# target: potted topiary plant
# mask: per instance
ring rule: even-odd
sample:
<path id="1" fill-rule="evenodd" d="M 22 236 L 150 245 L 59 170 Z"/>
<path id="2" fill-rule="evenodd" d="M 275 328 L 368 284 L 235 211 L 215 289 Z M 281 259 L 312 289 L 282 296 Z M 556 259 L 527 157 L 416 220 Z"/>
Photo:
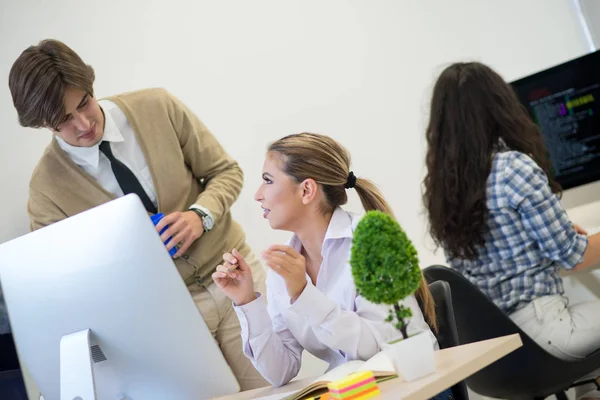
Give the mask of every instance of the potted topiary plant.
<path id="1" fill-rule="evenodd" d="M 427 331 L 408 336 L 407 329 L 412 314 L 411 309 L 401 304 L 402 300 L 411 295 L 419 288 L 422 278 L 416 250 L 401 227 L 393 217 L 380 211 L 369 211 L 360 221 L 354 231 L 350 262 L 355 283 L 359 294 L 373 303 L 390 305 L 390 311 L 386 321 L 393 324 L 398 330 L 401 336 L 384 344 L 382 347 L 390 358 L 396 370 L 407 381 L 435 372 L 435 361 L 429 332 Z"/>

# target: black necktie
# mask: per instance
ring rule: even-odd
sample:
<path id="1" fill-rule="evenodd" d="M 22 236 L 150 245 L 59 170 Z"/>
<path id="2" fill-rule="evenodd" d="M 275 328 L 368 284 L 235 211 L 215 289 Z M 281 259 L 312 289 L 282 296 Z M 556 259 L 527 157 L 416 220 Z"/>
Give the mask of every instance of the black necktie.
<path id="1" fill-rule="evenodd" d="M 99 147 L 101 152 L 109 159 L 112 170 L 124 194 L 136 193 L 142 201 L 147 211 L 153 214 L 157 212 L 156 208 L 132 171 L 123 163 L 117 159 L 116 159 L 111 150 L 109 142 L 105 141 L 102 141 Z"/>

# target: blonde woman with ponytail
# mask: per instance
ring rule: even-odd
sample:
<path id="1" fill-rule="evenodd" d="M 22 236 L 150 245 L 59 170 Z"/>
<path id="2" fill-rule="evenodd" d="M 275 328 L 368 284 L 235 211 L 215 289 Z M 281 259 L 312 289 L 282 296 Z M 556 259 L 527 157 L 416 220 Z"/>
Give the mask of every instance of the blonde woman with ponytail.
<path id="1" fill-rule="evenodd" d="M 369 181 L 355 176 L 350 170 L 350 156 L 342 146 L 327 136 L 305 133 L 283 137 L 269 147 L 263 169 L 263 181 L 254 198 L 262 205 L 264 215 L 273 229 L 294 232 L 288 245 L 273 245 L 261 254 L 269 268 L 267 282 L 267 302 L 262 294 L 255 292 L 250 268 L 236 249 L 225 255 L 223 264 L 218 266 L 213 278 L 220 289 L 232 300 L 242 328 L 243 351 L 263 377 L 276 387 L 285 384 L 295 377 L 300 369 L 303 350 L 307 350 L 317 357 L 329 363 L 331 368 L 350 360 L 358 359 L 365 360 L 379 352 L 381 344 L 398 336 L 396 329 L 384 320 L 388 314 L 388 306 L 373 304 L 357 294 L 349 263 L 353 231 L 360 218 L 356 215 L 345 211 L 340 207 L 347 202 L 347 190 L 356 189 L 365 210 L 379 210 L 392 214 L 391 208 L 375 185 Z M 437 342 L 419 307 L 415 297 L 411 296 L 402 302 L 412 310 L 413 316 L 408 326 L 409 334 L 430 330 L 432 346 L 437 347 Z M 418 293 L 425 306 L 427 320 L 435 327 L 434 306 L 427 287 L 424 283 Z"/>

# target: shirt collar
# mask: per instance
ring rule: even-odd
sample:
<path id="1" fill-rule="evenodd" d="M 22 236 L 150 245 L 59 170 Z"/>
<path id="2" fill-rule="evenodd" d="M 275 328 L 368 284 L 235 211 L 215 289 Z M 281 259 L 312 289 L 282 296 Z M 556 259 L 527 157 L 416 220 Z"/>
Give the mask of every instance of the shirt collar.
<path id="1" fill-rule="evenodd" d="M 328 226 L 324 239 L 321 253 L 324 254 L 324 251 L 329 241 L 340 239 L 352 239 L 353 235 L 353 219 L 351 214 L 343 210 L 341 207 L 337 207 L 334 212 Z M 294 234 L 290 240 L 289 245 L 299 252 L 300 252 L 302 246 L 299 238 Z"/>
<path id="2" fill-rule="evenodd" d="M 493 147 L 493 151 L 494 153 L 503 152 L 510 150 L 510 149 L 506 143 L 502 138 L 498 138 L 497 142 L 495 143 Z"/>
<path id="3" fill-rule="evenodd" d="M 82 147 L 72 146 L 56 135 L 55 138 L 60 146 L 71 158 L 78 166 L 89 165 L 94 168 L 98 168 L 99 162 L 99 146 L 100 142 L 90 147 Z M 104 133 L 101 141 L 107 141 L 112 143 L 123 142 L 124 139 L 110 112 L 103 110 L 104 118 Z"/>

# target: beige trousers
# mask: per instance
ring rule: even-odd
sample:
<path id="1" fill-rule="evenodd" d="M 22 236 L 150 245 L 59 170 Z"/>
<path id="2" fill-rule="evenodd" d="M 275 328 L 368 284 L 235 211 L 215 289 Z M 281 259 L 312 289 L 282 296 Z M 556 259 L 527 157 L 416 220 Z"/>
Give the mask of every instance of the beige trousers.
<path id="1" fill-rule="evenodd" d="M 248 358 L 243 354 L 240 324 L 232 305 L 232 301 L 218 288 L 211 278 L 207 277 L 202 283 L 193 283 L 187 286 L 193 299 L 204 318 L 206 323 L 218 344 L 226 360 L 237 379 L 242 391 L 263 387 L 269 385 L 253 366 Z M 252 251 L 244 257 L 252 271 L 255 290 L 265 294 L 266 269 Z"/>

